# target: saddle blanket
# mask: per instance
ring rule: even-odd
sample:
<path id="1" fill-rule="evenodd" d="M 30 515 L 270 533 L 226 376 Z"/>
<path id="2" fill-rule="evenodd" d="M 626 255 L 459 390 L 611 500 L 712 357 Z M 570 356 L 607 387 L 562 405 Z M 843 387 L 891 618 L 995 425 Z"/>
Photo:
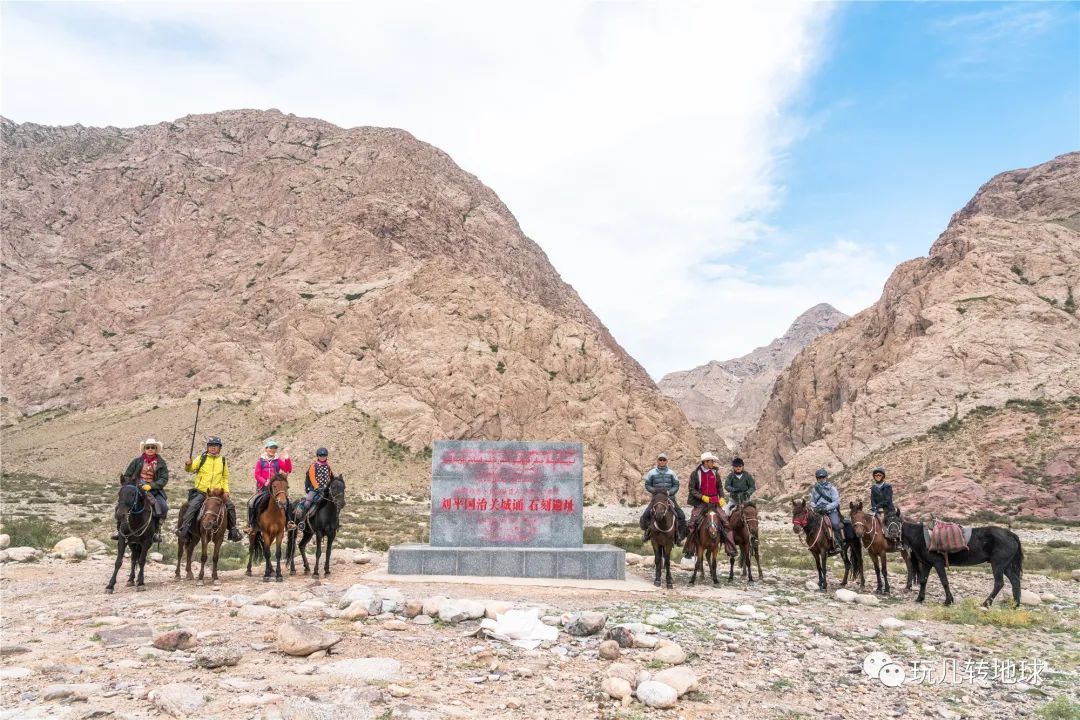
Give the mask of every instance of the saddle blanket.
<path id="1" fill-rule="evenodd" d="M 924 535 L 929 550 L 933 552 L 946 553 L 958 552 L 962 550 L 967 551 L 971 535 L 971 528 L 966 528 L 954 523 L 936 522 L 932 528 L 924 526 Z"/>

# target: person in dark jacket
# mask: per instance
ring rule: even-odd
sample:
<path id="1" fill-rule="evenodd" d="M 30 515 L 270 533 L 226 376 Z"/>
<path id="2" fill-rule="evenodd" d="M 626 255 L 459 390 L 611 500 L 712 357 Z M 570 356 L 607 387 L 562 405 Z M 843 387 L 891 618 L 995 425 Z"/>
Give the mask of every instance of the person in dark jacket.
<path id="1" fill-rule="evenodd" d="M 840 553 L 844 545 L 843 521 L 839 511 L 840 503 L 840 495 L 838 490 L 828 479 L 828 471 L 822 468 L 815 472 L 816 481 L 810 492 L 810 506 L 817 514 L 829 517 L 834 533 L 834 544 L 829 553 L 833 555 Z"/>
<path id="2" fill-rule="evenodd" d="M 886 473 L 883 467 L 876 467 L 872 472 L 873 484 L 870 491 L 871 513 L 876 515 L 880 511 L 884 511 L 884 519 L 885 533 L 888 538 L 899 541 L 900 533 L 900 527 L 899 514 L 893 500 L 893 492 L 890 484 L 885 482 Z"/>
<path id="3" fill-rule="evenodd" d="M 310 510 L 316 506 L 329 486 L 333 476 L 333 472 L 329 464 L 327 448 L 321 447 L 316 452 L 316 461 L 310 465 L 305 475 L 305 495 L 296 506 L 295 510 L 297 521 L 296 526 L 298 530 L 303 531 Z"/>
<path id="4" fill-rule="evenodd" d="M 656 466 L 645 475 L 644 482 L 646 492 L 651 496 L 658 492 L 665 491 L 670 498 L 677 518 L 677 542 L 681 542 L 687 537 L 687 524 L 684 512 L 679 505 L 677 499 L 677 492 L 679 488 L 679 481 L 675 472 L 668 467 L 668 458 L 666 453 L 659 453 Z M 652 521 L 652 515 L 648 505 L 640 520 L 640 527 L 644 531 L 643 542 L 647 542 L 650 538 Z"/>
<path id="5" fill-rule="evenodd" d="M 149 492 L 154 502 L 154 517 L 158 519 L 159 529 L 167 514 L 168 510 L 167 498 L 164 489 L 169 479 L 169 473 L 167 464 L 163 458 L 159 456 L 161 446 L 160 442 L 153 438 L 149 438 L 142 443 L 141 454 L 131 461 L 124 473 L 124 477 L 138 481 L 144 490 Z M 160 542 L 160 532 L 156 532 L 153 541 Z M 112 540 L 118 540 L 119 524 L 118 531 L 112 535 Z"/>
<path id="6" fill-rule="evenodd" d="M 732 472 L 727 475 L 725 482 L 725 489 L 729 503 L 733 507 L 739 504 L 751 503 L 753 494 L 756 490 L 756 483 L 752 475 L 745 470 L 743 460 L 736 456 L 732 461 Z"/>
<path id="7" fill-rule="evenodd" d="M 726 552 L 731 556 L 737 554 L 731 536 L 731 528 L 724 507 L 725 501 L 720 492 L 719 474 L 716 470 L 717 457 L 709 451 L 701 455 L 700 463 L 691 474 L 688 483 L 688 501 L 693 507 L 689 524 L 687 540 L 684 547 L 683 558 L 692 559 L 697 549 L 694 543 L 694 534 L 707 510 L 716 510 L 720 521 L 722 537 Z"/>

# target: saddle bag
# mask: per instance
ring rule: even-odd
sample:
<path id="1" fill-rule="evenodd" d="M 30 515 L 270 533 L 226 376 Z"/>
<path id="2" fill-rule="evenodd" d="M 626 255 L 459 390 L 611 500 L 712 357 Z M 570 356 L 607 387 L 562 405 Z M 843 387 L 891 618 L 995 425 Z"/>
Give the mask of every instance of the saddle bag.
<path id="1" fill-rule="evenodd" d="M 933 527 L 927 530 L 928 538 L 928 547 L 931 552 L 950 553 L 968 550 L 968 540 L 970 536 L 970 530 L 966 530 L 957 523 L 936 522 Z"/>

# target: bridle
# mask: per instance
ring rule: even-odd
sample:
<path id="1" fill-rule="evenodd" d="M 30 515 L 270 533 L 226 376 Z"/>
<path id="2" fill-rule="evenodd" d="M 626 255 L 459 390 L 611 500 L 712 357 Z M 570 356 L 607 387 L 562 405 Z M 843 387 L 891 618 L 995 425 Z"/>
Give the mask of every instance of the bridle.
<path id="1" fill-rule="evenodd" d="M 803 510 L 798 516 L 794 516 L 792 521 L 794 525 L 798 526 L 803 528 L 806 537 L 808 540 L 811 532 L 809 526 L 811 509 L 805 506 Z M 817 529 L 812 541 L 808 542 L 808 547 L 814 548 L 821 539 L 825 523 L 824 518 L 819 516 Z"/>
<path id="2" fill-rule="evenodd" d="M 654 511 L 652 515 L 652 528 L 658 532 L 665 535 L 670 533 L 674 530 L 676 523 L 676 518 L 674 510 L 674 506 L 669 496 L 664 495 L 660 500 L 654 500 L 652 504 Z M 671 523 L 669 527 L 665 529 L 660 527 L 657 523 L 655 508 L 661 506 L 671 512 Z"/>
<path id="3" fill-rule="evenodd" d="M 153 520 L 153 512 L 151 508 L 147 513 L 148 507 L 147 499 L 143 497 L 143 491 L 135 483 L 129 483 L 121 487 L 132 487 L 135 494 L 131 503 L 128 507 L 125 515 L 118 528 L 118 534 L 126 540 L 133 537 L 139 537 L 143 535 Z M 144 513 L 147 515 L 146 520 L 138 530 L 134 529 L 131 524 L 131 519 L 133 515 L 139 515 Z M 135 508 L 140 504 L 140 500 L 143 500 L 141 509 L 136 513 Z M 129 530 L 125 533 L 125 527 Z"/>
<path id="4" fill-rule="evenodd" d="M 743 521 L 746 527 L 752 538 L 758 535 L 759 524 L 758 526 L 759 521 L 755 511 L 755 516 L 751 517 L 746 515 L 746 505 L 740 502 L 737 507 L 741 510 L 741 514 Z"/>
<path id="5" fill-rule="evenodd" d="M 866 524 L 862 520 L 851 523 L 867 547 L 873 544 L 875 538 L 879 531 L 879 526 L 880 520 L 875 514 L 870 521 L 869 541 L 866 541 L 867 534 L 865 530 Z M 861 527 L 865 529 L 862 532 L 857 529 Z M 863 517 L 867 513 L 861 513 Z"/>
<path id="6" fill-rule="evenodd" d="M 288 495 L 288 481 L 283 479 L 279 479 L 271 481 L 271 489 L 275 502 L 279 509 L 284 509 L 287 507 Z M 274 485 L 280 483 L 284 485 L 282 489 L 275 491 L 273 489 Z"/>
<path id="7" fill-rule="evenodd" d="M 208 502 L 215 499 L 219 501 L 219 506 L 216 510 L 210 511 L 209 509 L 203 515 L 211 517 L 211 523 L 209 527 L 204 529 L 200 528 L 201 531 L 208 532 L 209 536 L 213 537 L 221 529 L 225 514 L 226 504 L 223 497 L 217 495 L 208 498 L 203 502 Z"/>
<path id="8" fill-rule="evenodd" d="M 719 538 L 719 514 L 714 510 L 709 510 L 706 514 L 708 531 L 710 539 L 715 540 Z"/>

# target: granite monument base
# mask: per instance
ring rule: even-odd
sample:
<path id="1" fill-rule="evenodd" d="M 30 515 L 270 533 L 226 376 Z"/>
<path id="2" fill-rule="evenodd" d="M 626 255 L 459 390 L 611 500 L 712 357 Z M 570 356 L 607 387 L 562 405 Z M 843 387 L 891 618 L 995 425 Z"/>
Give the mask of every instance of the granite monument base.
<path id="1" fill-rule="evenodd" d="M 505 577 L 625 580 L 625 550 L 606 544 L 584 545 L 578 548 L 488 547 L 436 547 L 426 544 L 405 544 L 389 547 L 388 573 L 394 575 L 457 575 Z"/>

